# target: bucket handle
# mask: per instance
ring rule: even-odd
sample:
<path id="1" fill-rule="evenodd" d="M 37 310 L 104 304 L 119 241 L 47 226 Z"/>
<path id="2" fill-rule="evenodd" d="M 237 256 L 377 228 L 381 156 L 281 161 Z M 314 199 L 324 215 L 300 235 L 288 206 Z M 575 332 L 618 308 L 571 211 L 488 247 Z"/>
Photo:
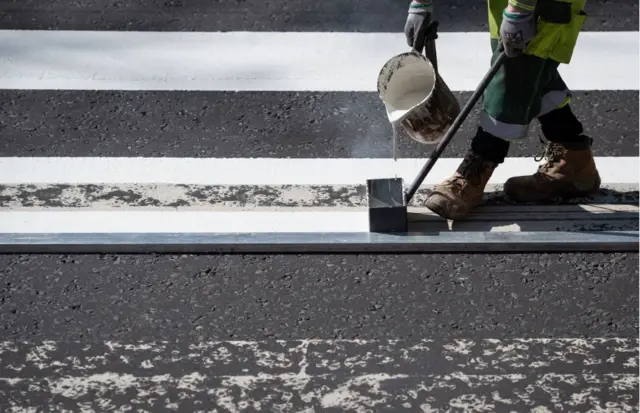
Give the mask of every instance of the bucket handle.
<path id="1" fill-rule="evenodd" d="M 420 25 L 415 35 L 412 50 L 420 55 L 425 48 L 425 54 L 432 64 L 437 75 L 438 73 L 437 56 L 436 52 L 435 41 L 438 37 L 437 30 L 439 25 L 439 21 L 435 20 L 428 25 L 425 24 L 425 20 L 423 20 Z"/>

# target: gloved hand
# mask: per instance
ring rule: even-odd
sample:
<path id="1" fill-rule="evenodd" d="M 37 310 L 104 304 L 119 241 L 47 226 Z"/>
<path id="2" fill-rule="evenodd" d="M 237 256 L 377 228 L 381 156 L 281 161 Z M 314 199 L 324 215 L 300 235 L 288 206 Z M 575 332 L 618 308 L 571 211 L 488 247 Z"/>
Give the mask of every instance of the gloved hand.
<path id="1" fill-rule="evenodd" d="M 419 29 L 424 21 L 424 29 L 428 26 L 431 20 L 432 10 L 432 0 L 413 0 L 410 5 L 404 31 L 408 45 L 413 48 L 414 39 Z M 423 49 L 423 44 L 417 45 L 419 50 Z"/>
<path id="2" fill-rule="evenodd" d="M 537 29 L 537 23 L 533 12 L 516 11 L 510 8 L 506 8 L 503 12 L 503 18 L 500 30 L 501 41 L 505 50 L 505 54 L 509 57 L 514 57 L 520 55 L 526 47 L 527 44 L 535 37 Z"/>

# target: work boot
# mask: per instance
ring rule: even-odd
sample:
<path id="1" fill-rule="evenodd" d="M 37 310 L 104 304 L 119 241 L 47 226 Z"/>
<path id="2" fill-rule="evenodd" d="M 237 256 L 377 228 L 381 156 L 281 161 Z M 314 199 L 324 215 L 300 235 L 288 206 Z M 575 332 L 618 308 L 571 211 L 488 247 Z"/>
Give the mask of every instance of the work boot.
<path id="1" fill-rule="evenodd" d="M 539 202 L 558 197 L 565 198 L 584 196 L 591 194 L 599 190 L 601 182 L 594 160 L 591 149 L 591 139 L 586 139 L 586 143 L 578 144 L 548 142 L 543 155 L 545 162 L 539 166 L 537 172 L 532 175 L 512 177 L 505 182 L 504 191 L 507 196 L 516 202 Z"/>
<path id="2" fill-rule="evenodd" d="M 454 175 L 437 185 L 425 202 L 426 207 L 443 218 L 455 220 L 460 219 L 467 215 L 472 209 L 482 203 L 485 187 L 488 181 L 498 164 L 484 159 L 472 151 L 469 151 L 458 168 Z"/>

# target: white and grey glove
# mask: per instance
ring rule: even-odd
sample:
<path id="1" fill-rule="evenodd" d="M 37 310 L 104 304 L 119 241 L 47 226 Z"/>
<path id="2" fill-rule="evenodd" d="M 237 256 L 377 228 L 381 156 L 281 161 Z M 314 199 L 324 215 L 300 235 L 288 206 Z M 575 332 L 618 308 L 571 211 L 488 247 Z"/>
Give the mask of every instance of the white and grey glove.
<path id="1" fill-rule="evenodd" d="M 410 47 L 414 47 L 414 40 L 421 26 L 426 30 L 427 26 L 430 24 L 433 8 L 431 0 L 413 0 L 410 4 L 404 31 L 406 37 L 407 43 Z M 418 44 L 416 49 L 421 51 L 425 44 Z"/>
<path id="2" fill-rule="evenodd" d="M 535 37 L 537 30 L 537 22 L 534 13 L 530 12 L 512 12 L 505 9 L 503 12 L 503 18 L 500 29 L 500 37 L 507 57 L 514 57 L 520 55 L 526 47 L 529 42 Z"/>

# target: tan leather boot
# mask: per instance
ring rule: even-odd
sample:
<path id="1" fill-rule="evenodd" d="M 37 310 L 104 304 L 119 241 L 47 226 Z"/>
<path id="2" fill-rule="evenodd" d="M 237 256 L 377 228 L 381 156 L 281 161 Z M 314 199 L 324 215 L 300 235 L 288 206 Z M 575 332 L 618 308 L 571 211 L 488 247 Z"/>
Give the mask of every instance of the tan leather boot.
<path id="1" fill-rule="evenodd" d="M 565 198 L 584 196 L 597 192 L 600 188 L 601 180 L 595 164 L 590 145 L 577 149 L 568 149 L 565 145 L 550 142 L 547 146 L 543 156 L 546 162 L 540 165 L 537 172 L 532 175 L 512 177 L 505 182 L 504 191 L 507 196 L 516 202 L 539 202 L 558 197 Z"/>
<path id="2" fill-rule="evenodd" d="M 498 164 L 484 160 L 479 156 L 469 151 L 458 168 L 454 175 L 437 185 L 425 202 L 425 206 L 435 213 L 444 218 L 453 220 L 460 219 L 467 215 L 472 209 L 481 204 L 483 200 L 484 190 L 487 183 Z"/>

